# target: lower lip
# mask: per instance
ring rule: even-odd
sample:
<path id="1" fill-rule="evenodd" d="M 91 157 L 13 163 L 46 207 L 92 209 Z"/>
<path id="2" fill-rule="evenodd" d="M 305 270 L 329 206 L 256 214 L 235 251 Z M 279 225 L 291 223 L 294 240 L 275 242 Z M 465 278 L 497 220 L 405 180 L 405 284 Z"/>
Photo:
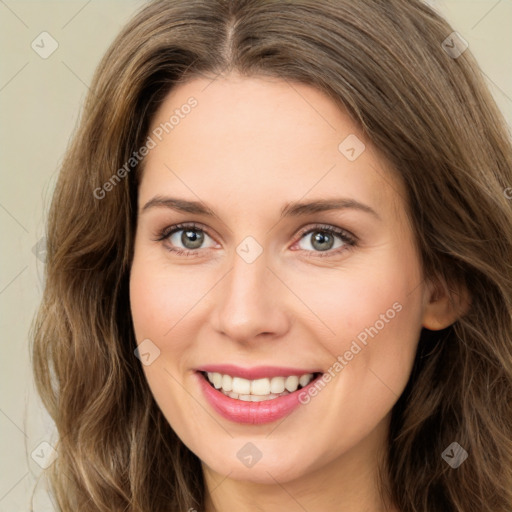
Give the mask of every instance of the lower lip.
<path id="1" fill-rule="evenodd" d="M 317 378 L 301 389 L 284 396 L 268 400 L 257 402 L 249 402 L 231 398 L 225 395 L 220 391 L 214 388 L 200 372 L 196 372 L 201 388 L 206 398 L 216 412 L 226 419 L 237 423 L 254 424 L 264 424 L 273 422 L 282 418 L 288 415 L 301 405 L 299 399 L 299 395 L 304 392 L 308 393 L 308 388 L 316 382 Z"/>

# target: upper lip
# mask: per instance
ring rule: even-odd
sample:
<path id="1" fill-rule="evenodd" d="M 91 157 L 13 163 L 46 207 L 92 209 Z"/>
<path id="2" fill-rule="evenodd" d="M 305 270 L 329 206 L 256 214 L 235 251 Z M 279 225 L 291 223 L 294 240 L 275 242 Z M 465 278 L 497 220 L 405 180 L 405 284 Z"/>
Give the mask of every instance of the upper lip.
<path id="1" fill-rule="evenodd" d="M 306 374 L 322 373 L 320 369 L 310 369 L 286 367 L 266 366 L 257 366 L 249 368 L 228 364 L 222 364 L 216 365 L 212 364 L 202 366 L 195 369 L 199 372 L 205 372 L 218 373 L 252 380 L 264 378 L 270 378 L 280 376 L 285 377 L 294 375 L 299 376 Z"/>

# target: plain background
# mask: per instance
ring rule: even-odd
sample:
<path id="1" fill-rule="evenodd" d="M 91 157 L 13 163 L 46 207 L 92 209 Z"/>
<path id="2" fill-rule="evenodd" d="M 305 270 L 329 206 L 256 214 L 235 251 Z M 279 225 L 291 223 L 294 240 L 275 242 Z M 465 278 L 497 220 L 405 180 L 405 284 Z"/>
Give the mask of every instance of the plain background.
<path id="1" fill-rule="evenodd" d="M 2 230 L 0 276 L 1 389 L 0 400 L 0 512 L 28 511 L 30 494 L 43 470 L 40 466 L 51 461 L 51 445 L 55 440 L 53 424 L 42 408 L 34 389 L 30 363 L 28 332 L 42 294 L 44 247 L 43 237 L 45 217 L 65 150 L 76 123 L 95 68 L 111 41 L 134 12 L 146 3 L 141 0 L 108 1 L 96 0 L 36 1 L 0 0 L 0 36 L 2 56 L 0 62 L 0 167 L 1 177 L 0 200 L 0 224 Z M 428 2 L 444 16 L 469 44 L 469 48 L 481 65 L 497 103 L 512 127 L 512 30 L 512 0 L 436 0 Z M 34 508 L 37 512 L 54 510 L 41 480 L 35 494 Z M 40 54 L 50 50 L 52 42 L 43 32 L 49 33 L 59 47 L 44 59 Z M 38 54 L 31 46 L 38 45 Z"/>

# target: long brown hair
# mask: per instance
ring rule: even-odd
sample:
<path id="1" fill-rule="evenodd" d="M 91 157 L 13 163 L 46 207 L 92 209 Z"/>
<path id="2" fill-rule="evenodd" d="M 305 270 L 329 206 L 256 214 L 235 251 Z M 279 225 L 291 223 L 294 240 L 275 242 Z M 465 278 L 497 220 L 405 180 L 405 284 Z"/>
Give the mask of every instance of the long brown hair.
<path id="1" fill-rule="evenodd" d="M 386 469 L 391 486 L 383 490 L 402 512 L 512 512 L 512 209 L 512 149 L 506 125 L 487 88 L 469 48 L 458 55 L 448 48 L 464 49 L 446 21 L 419 0 L 166 0 L 150 2 L 128 23 L 110 47 L 96 71 L 80 122 L 65 157 L 50 209 L 47 230 L 46 288 L 33 328 L 33 367 L 38 390 L 59 431 L 58 458 L 49 470 L 55 497 L 62 511 L 161 512 L 204 508 L 205 491 L 199 459 L 180 441 L 156 405 L 134 352 L 136 346 L 130 314 L 128 283 L 136 222 L 139 165 L 124 166 L 148 137 L 149 124 L 159 104 L 176 83 L 235 70 L 245 76 L 265 75 L 315 86 L 348 111 L 406 184 L 407 203 L 426 278 L 443 282 L 450 291 L 466 286 L 471 298 L 470 310 L 442 332 L 423 329 L 412 373 L 406 389 L 393 408 Z M 455 470 L 440 455 L 454 441 L 468 452 L 468 459 Z M 125 166 L 126 173 L 110 187 L 104 185 Z"/>

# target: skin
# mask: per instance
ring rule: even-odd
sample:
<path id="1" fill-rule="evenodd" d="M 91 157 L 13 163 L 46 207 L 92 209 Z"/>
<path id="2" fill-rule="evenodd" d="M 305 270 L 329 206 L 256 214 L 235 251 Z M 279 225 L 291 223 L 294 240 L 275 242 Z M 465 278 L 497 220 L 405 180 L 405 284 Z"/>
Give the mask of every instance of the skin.
<path id="1" fill-rule="evenodd" d="M 130 284 L 131 309 L 138 343 L 148 338 L 161 352 L 144 371 L 155 400 L 180 438 L 201 460 L 208 492 L 207 511 L 387 511 L 377 489 L 377 465 L 385 454 L 390 412 L 408 382 L 421 328 L 442 329 L 457 319 L 446 295 L 423 278 L 419 257 L 406 212 L 405 189 L 383 159 L 347 114 L 321 92 L 309 86 L 274 79 L 231 74 L 212 81 L 201 77 L 172 89 L 151 123 L 151 131 L 164 122 L 192 96 L 199 102 L 147 155 L 138 196 L 138 219 Z M 241 425 L 222 418 L 211 407 L 200 391 L 194 371 L 199 365 L 229 363 L 247 367 L 262 365 L 329 369 L 365 328 L 371 326 L 397 302 L 403 307 L 312 400 L 281 420 L 265 425 Z M 281 208 L 292 201 L 342 197 L 353 198 L 373 208 L 380 218 L 356 209 L 335 210 L 279 220 Z M 345 243 L 336 237 L 328 258 L 313 243 L 313 230 L 318 223 L 345 229 L 359 239 L 357 245 L 334 254 Z M 213 217 L 180 212 L 164 207 L 142 208 L 156 194 L 206 203 L 217 215 Z M 155 241 L 160 230 L 182 222 L 197 222 L 205 229 L 203 245 L 196 250 L 182 244 L 181 231 L 164 241 Z M 349 134 L 355 134 L 367 147 L 355 161 L 348 160 L 337 147 Z M 247 263 L 235 250 L 247 236 L 253 237 L 264 251 L 253 263 Z M 260 461 L 248 469 L 237 457 L 237 452 L 249 441 L 263 454 Z M 195 256 L 183 256 L 168 251 L 170 246 L 197 251 Z"/>

